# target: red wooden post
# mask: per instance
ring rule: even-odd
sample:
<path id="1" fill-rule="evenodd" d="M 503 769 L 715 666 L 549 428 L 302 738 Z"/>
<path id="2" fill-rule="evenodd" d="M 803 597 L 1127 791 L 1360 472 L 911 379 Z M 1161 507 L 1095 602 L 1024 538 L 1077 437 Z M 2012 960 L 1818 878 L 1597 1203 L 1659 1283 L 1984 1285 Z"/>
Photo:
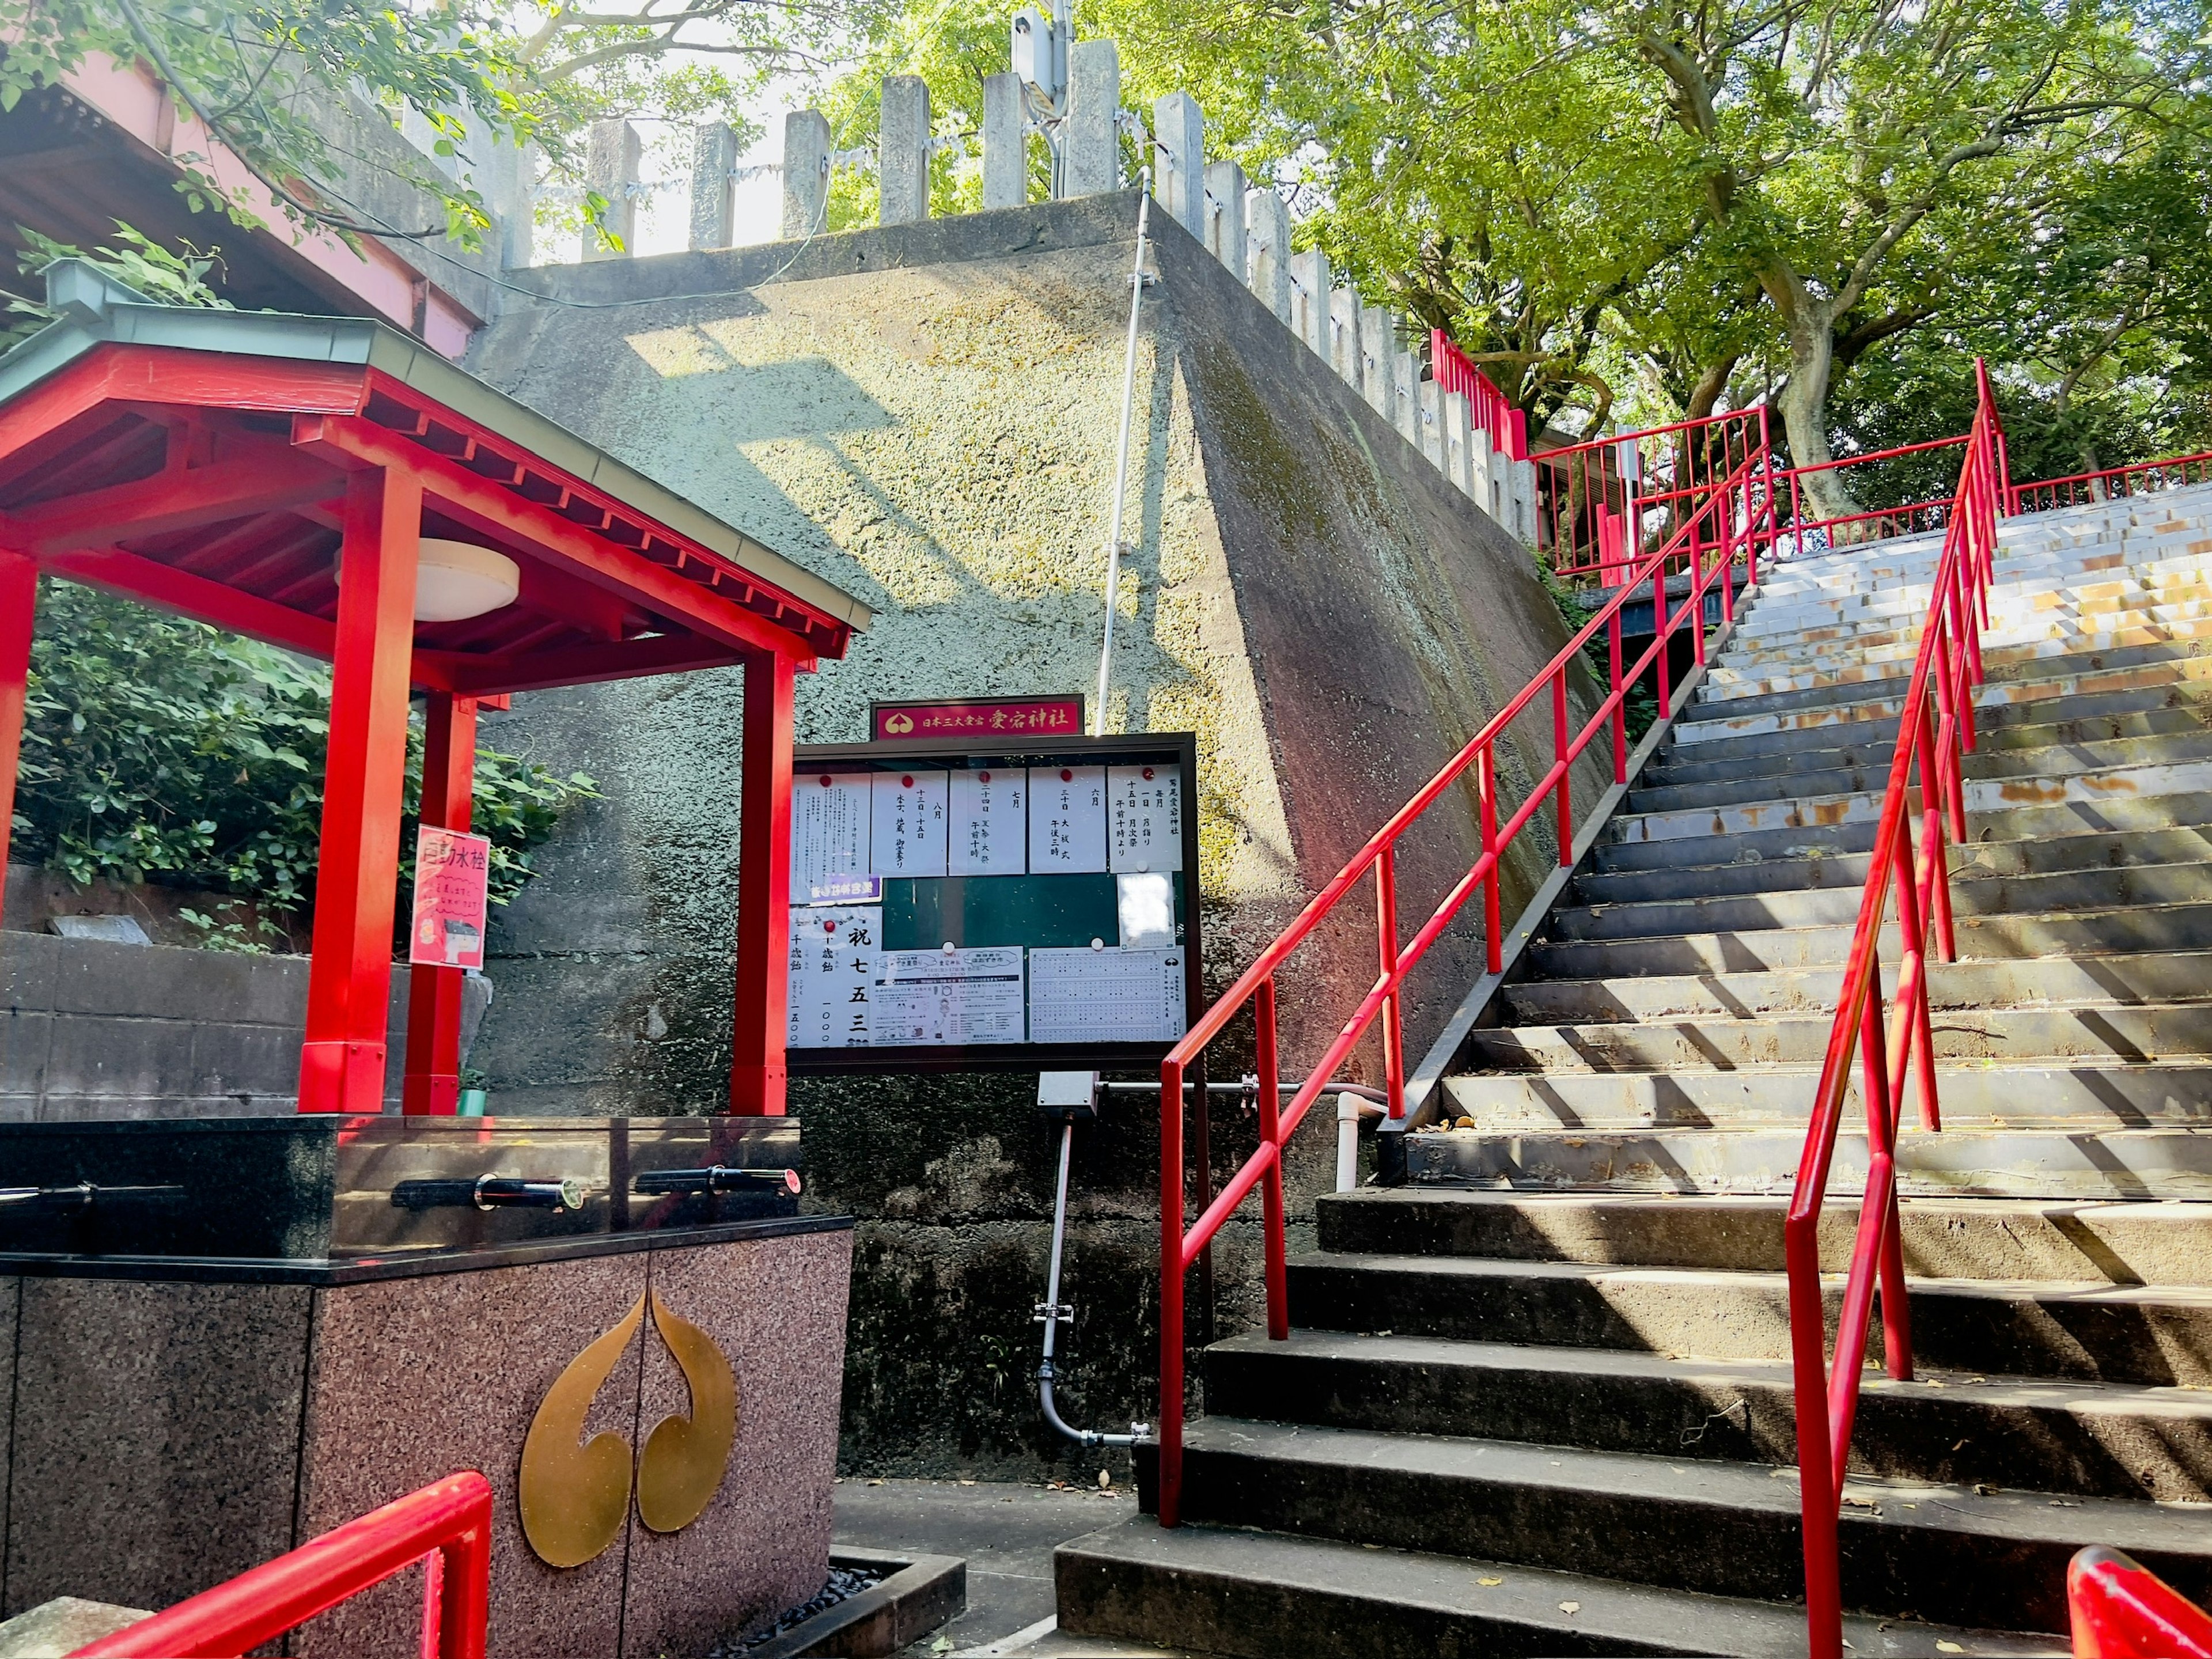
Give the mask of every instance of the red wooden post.
<path id="1" fill-rule="evenodd" d="M 465 969 L 417 963 L 410 969 L 406 1060 L 402 1108 L 407 1115 L 452 1115 L 458 1112 L 459 1042 Z M 473 698 L 433 691 L 427 699 L 426 732 L 420 818 L 424 825 L 466 833 L 471 825 L 477 702 Z"/>
<path id="2" fill-rule="evenodd" d="M 729 1109 L 743 1115 L 780 1115 L 785 1113 L 791 790 L 796 663 L 783 655 L 762 653 L 745 656 L 734 1045 Z"/>
<path id="3" fill-rule="evenodd" d="M 417 478 L 395 470 L 369 471 L 350 477 L 343 511 L 343 554 L 306 1036 L 301 1056 L 299 1110 L 373 1114 L 381 1110 L 386 1056 L 387 1019 L 404 780 L 422 490 Z"/>
<path id="4" fill-rule="evenodd" d="M 4 872 L 9 841 L 26 699 L 29 654 L 35 614 L 37 570 L 32 559 L 0 550 L 0 872 Z"/>

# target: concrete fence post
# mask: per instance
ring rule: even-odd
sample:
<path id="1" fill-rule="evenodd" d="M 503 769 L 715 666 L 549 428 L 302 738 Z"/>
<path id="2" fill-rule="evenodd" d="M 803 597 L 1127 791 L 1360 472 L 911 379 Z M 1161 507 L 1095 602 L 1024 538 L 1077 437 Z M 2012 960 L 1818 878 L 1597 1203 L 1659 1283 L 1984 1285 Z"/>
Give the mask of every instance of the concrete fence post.
<path id="1" fill-rule="evenodd" d="M 505 269 L 526 268 L 532 263 L 534 232 L 534 186 L 538 151 L 533 148 L 489 139 L 488 201 L 496 219 L 500 264 Z"/>
<path id="2" fill-rule="evenodd" d="M 1244 214 L 1246 181 L 1240 165 L 1231 160 L 1208 163 L 1202 173 L 1201 239 L 1209 252 L 1225 266 L 1241 284 L 1248 281 Z"/>
<path id="3" fill-rule="evenodd" d="M 1329 312 L 1330 343 L 1327 356 L 1341 379 L 1356 392 L 1364 394 L 1363 340 L 1364 326 L 1362 301 L 1356 289 L 1344 289 L 1331 291 Z"/>
<path id="4" fill-rule="evenodd" d="M 786 240 L 803 239 L 818 233 L 825 228 L 831 136 L 826 118 L 817 110 L 806 109 L 790 112 L 786 118 L 782 171 L 783 202 L 781 234 Z"/>
<path id="5" fill-rule="evenodd" d="M 1121 91 L 1117 46 L 1110 40 L 1074 41 L 1068 48 L 1069 112 L 1062 130 L 1062 178 L 1064 192 L 1070 198 L 1113 191 L 1121 188 L 1121 155 L 1119 125 Z"/>
<path id="6" fill-rule="evenodd" d="M 739 152 L 735 131 L 726 123 L 706 123 L 695 128 L 690 189 L 688 247 L 694 251 L 729 248 L 734 240 L 734 173 Z"/>
<path id="7" fill-rule="evenodd" d="M 610 203 L 603 221 L 605 232 L 622 244 L 618 247 L 590 226 L 585 229 L 582 258 L 587 261 L 626 258 L 634 253 L 637 199 L 633 189 L 639 181 L 641 161 L 641 141 L 636 130 L 625 119 L 593 121 L 587 133 L 586 186 Z"/>
<path id="8" fill-rule="evenodd" d="M 1435 380 L 1419 381 L 1417 405 L 1420 448 L 1431 465 L 1449 478 L 1450 471 L 1446 447 L 1446 432 L 1441 392 Z"/>
<path id="9" fill-rule="evenodd" d="M 1203 237 L 1202 212 L 1203 114 L 1191 95 L 1177 91 L 1155 101 L 1154 127 L 1162 151 L 1155 193 L 1174 218 L 1195 237 Z"/>
<path id="10" fill-rule="evenodd" d="M 878 163 L 879 223 L 888 225 L 921 222 L 929 218 L 929 151 L 931 107 L 927 83 L 918 76 L 895 76 L 883 80 L 879 112 Z"/>
<path id="11" fill-rule="evenodd" d="M 1293 324 L 1290 261 L 1290 224 L 1287 206 L 1273 189 L 1253 189 L 1244 198 L 1249 249 L 1247 259 L 1248 282 L 1254 293 L 1283 323 Z"/>
<path id="12" fill-rule="evenodd" d="M 1011 70 L 985 77 L 982 88 L 982 203 L 986 210 L 1024 205 L 1027 199 L 1028 172 L 1020 80 Z"/>
<path id="13" fill-rule="evenodd" d="M 1537 519 L 1534 470 L 1532 459 L 1511 462 L 1510 470 L 1514 515 L 1513 526 L 1515 532 L 1523 541 L 1533 544 L 1537 538 Z"/>
<path id="14" fill-rule="evenodd" d="M 1470 433 L 1469 465 L 1471 491 L 1479 506 L 1502 526 L 1510 526 L 1504 508 L 1498 457 L 1487 431 L 1477 426 Z"/>
<path id="15" fill-rule="evenodd" d="M 1393 313 L 1394 332 L 1390 363 L 1393 424 L 1416 450 L 1423 447 L 1420 397 L 1419 360 L 1415 355 L 1396 345 L 1403 332 L 1403 319 Z"/>
<path id="16" fill-rule="evenodd" d="M 1300 338 L 1327 363 L 1332 362 L 1330 309 L 1332 274 L 1327 255 L 1317 248 L 1290 256 L 1288 271 L 1291 286 L 1291 324 Z"/>
<path id="17" fill-rule="evenodd" d="M 1471 404 L 1464 392 L 1444 392 L 1440 404 L 1446 475 L 1455 487 L 1472 498 L 1475 496 L 1471 472 L 1473 427 Z"/>
<path id="18" fill-rule="evenodd" d="M 1395 313 L 1385 307 L 1371 307 L 1362 309 L 1358 343 L 1362 389 L 1369 403 L 1389 425 L 1397 425 L 1395 407 L 1395 384 L 1391 371 L 1396 334 Z"/>

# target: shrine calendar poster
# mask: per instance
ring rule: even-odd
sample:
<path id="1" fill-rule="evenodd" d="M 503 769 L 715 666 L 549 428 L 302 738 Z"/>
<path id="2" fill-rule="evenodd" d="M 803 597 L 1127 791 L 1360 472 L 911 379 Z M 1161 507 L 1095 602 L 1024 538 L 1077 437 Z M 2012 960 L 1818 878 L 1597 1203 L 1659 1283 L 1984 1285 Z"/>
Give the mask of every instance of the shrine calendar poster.
<path id="1" fill-rule="evenodd" d="M 410 963 L 482 969 L 488 907 L 488 884 L 490 844 L 486 837 L 425 825 L 418 830 L 410 956 Z"/>

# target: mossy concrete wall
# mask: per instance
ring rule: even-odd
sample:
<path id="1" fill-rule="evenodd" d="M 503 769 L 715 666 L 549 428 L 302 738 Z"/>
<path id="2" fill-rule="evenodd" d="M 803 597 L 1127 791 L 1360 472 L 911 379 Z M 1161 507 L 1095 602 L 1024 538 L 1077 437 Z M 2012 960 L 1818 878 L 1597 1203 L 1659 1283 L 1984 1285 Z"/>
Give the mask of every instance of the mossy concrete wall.
<path id="1" fill-rule="evenodd" d="M 1124 193 L 759 248 L 526 272 L 522 280 L 572 304 L 519 302 L 478 338 L 472 368 L 876 607 L 877 626 L 799 688 L 801 741 L 861 738 L 871 697 L 1086 691 L 1095 681 L 1137 198 Z M 1191 237 L 1156 214 L 1152 285 L 1145 300 L 1109 728 L 1199 733 L 1203 920 L 1209 981 L 1227 981 L 1567 637 L 1525 553 L 1388 427 Z M 708 673 L 521 697 L 485 740 L 594 775 L 604 797 L 574 813 L 492 939 L 498 996 L 478 1052 L 500 1106 L 513 1112 L 716 1110 L 727 1067 L 741 694 L 735 674 Z M 969 1075 L 799 1082 L 815 1202 L 860 1216 L 846 1409 L 848 1459 L 874 1470 L 1034 1470 L 1060 1455 L 1033 1408 L 1034 1304 L 1041 1296 L 1053 1152 L 1027 1077 Z M 1078 1144 L 1069 1410 L 1106 1424 L 1147 1417 L 1156 1256 L 1157 1107 L 1121 1105 Z M 1365 895 L 1285 978 L 1285 1053 L 1310 1064 L 1371 981 L 1376 945 Z M 1406 932 L 1469 865 L 1480 844 L 1471 793 L 1453 790 L 1409 840 L 1399 862 Z M 1480 970 L 1474 906 L 1427 965 L 1405 1012 L 1416 1056 Z M 1547 702 L 1501 747 L 1500 770 L 1515 799 L 1551 759 Z M 1249 1239 L 1235 1236 L 1220 1261 L 1224 1328 L 1250 1316 Z M 1540 820 L 1508 867 L 1508 921 L 1554 856 Z M 1314 1125 L 1293 1174 L 1301 1218 L 1332 1167 L 1328 1129 Z M 1214 1109 L 1218 1163 L 1249 1147 L 1250 1128 L 1232 1103 Z M 1235 1076 L 1249 1054 L 1244 1036 L 1224 1044 L 1215 1074 Z"/>

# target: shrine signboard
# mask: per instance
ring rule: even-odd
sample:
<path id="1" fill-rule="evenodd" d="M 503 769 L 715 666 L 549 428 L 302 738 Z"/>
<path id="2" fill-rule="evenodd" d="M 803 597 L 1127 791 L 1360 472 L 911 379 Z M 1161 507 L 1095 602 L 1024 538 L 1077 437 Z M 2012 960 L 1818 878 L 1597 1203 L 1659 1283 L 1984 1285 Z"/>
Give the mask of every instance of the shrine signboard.
<path id="1" fill-rule="evenodd" d="M 1022 732 L 798 748 L 793 766 L 787 1060 L 793 1072 L 1136 1068 L 1156 1065 L 1200 1012 L 1194 736 L 1185 732 L 1090 738 Z"/>

